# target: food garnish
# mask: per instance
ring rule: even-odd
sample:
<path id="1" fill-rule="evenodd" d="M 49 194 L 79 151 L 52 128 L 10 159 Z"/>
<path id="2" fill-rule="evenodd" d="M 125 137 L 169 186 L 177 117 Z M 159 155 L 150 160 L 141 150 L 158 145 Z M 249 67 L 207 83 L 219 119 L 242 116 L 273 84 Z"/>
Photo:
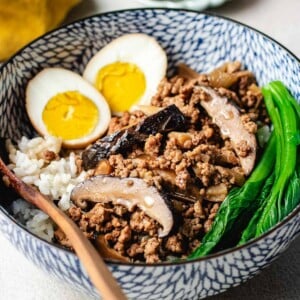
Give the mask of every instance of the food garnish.
<path id="1" fill-rule="evenodd" d="M 236 107 L 225 97 L 220 96 L 215 90 L 209 87 L 205 86 L 196 87 L 202 90 L 210 96 L 210 99 L 204 100 L 200 102 L 203 107 L 211 117 L 213 121 L 221 130 L 221 134 L 225 137 L 229 137 L 234 148 L 240 160 L 242 168 L 243 168 L 245 175 L 249 175 L 254 167 L 255 162 L 257 145 L 255 135 L 254 133 L 249 132 L 242 122 L 241 115 Z M 247 153 L 241 154 L 240 147 L 243 147 L 247 149 Z"/>
<path id="2" fill-rule="evenodd" d="M 224 237 L 230 234 L 241 217 L 255 209 L 255 203 L 262 187 L 264 186 L 265 182 L 271 174 L 274 159 L 275 141 L 274 135 L 270 139 L 262 157 L 250 176 L 243 186 L 239 188 L 233 188 L 229 193 L 220 207 L 210 231 L 203 237 L 201 244 L 188 258 L 192 259 L 204 256 L 210 253 L 220 242 Z"/>
<path id="3" fill-rule="evenodd" d="M 47 68 L 36 75 L 28 84 L 26 91 L 26 106 L 27 112 L 32 124 L 39 133 L 44 136 L 49 135 L 62 138 L 63 146 L 70 148 L 82 148 L 99 138 L 107 130 L 110 119 L 110 110 L 106 101 L 99 92 L 79 75 L 71 71 L 60 68 Z"/>
<path id="4" fill-rule="evenodd" d="M 166 54 L 153 38 L 143 34 L 129 34 L 116 39 L 98 52 L 87 64 L 83 77 L 70 71 L 58 68 L 44 69 L 29 82 L 26 92 L 26 108 L 33 125 L 46 139 L 49 134 L 58 137 L 65 147 L 82 149 L 68 157 L 73 175 L 81 180 L 72 185 L 67 173 L 62 179 L 67 183 L 67 190 L 57 180 L 53 190 L 62 189 L 64 197 L 58 198 L 58 204 L 77 224 L 96 247 L 105 247 L 105 257 L 125 261 L 143 261 L 153 263 L 173 257 L 193 259 L 246 242 L 271 228 L 296 207 L 300 201 L 299 162 L 299 105 L 280 82 L 273 82 L 263 88 L 266 104 L 252 72 L 242 70 L 240 62 L 228 62 L 208 73 L 200 74 L 183 64 L 179 65 L 179 74 L 171 78 L 163 78 L 166 74 Z M 52 152 L 42 146 L 42 153 L 36 150 L 36 157 L 41 159 L 53 174 L 69 152 Z M 18 171 L 18 157 L 31 151 L 30 141 L 18 145 L 22 153 L 12 146 L 11 160 L 13 169 Z M 56 227 L 54 234 L 55 241 L 68 248 L 73 248 L 60 229 Z M 26 178 L 31 184 L 49 189 L 47 184 L 29 170 Z M 270 118 L 275 126 L 270 138 Z M 40 172 L 44 179 L 50 179 L 48 172 Z"/>
<path id="5" fill-rule="evenodd" d="M 272 120 L 276 137 L 276 158 L 273 179 L 274 179 L 272 189 L 264 201 L 262 213 L 260 218 L 257 224 L 255 238 L 274 226 L 290 213 L 300 202 L 300 151 L 299 147 L 300 119 L 300 107 L 296 100 L 290 94 L 282 82 L 276 81 L 268 84 L 262 90 L 265 98 L 265 102 L 270 116 Z"/>
<path id="6" fill-rule="evenodd" d="M 113 133 L 104 137 L 82 152 L 83 165 L 86 170 L 95 167 L 102 160 L 113 154 L 124 153 L 129 150 L 134 146 L 143 144 L 149 135 L 154 135 L 157 133 L 167 133 L 176 130 L 185 130 L 185 117 L 175 105 L 171 105 L 153 115 L 149 116 L 139 123 L 135 125 Z"/>
<path id="7" fill-rule="evenodd" d="M 130 110 L 132 106 L 138 104 L 149 105 L 154 94 L 162 78 L 166 75 L 167 61 L 166 53 L 164 51 L 155 39 L 145 34 L 137 33 L 132 34 L 127 34 L 115 39 L 95 54 L 89 62 L 84 70 L 83 77 L 97 88 L 103 95 L 109 104 L 113 114 L 119 114 L 125 111 Z"/>
<path id="8" fill-rule="evenodd" d="M 259 236 L 274 226 L 290 213 L 300 202 L 300 155 L 299 148 L 300 118 L 300 107 L 296 100 L 291 96 L 282 82 L 274 81 L 263 87 L 262 91 L 264 95 L 267 109 L 273 123 L 274 129 L 267 146 L 260 161 L 245 184 L 240 188 L 236 188 L 232 189 L 221 206 L 211 229 L 204 237 L 201 244 L 188 258 L 193 259 L 204 256 L 216 250 L 224 249 L 228 244 L 228 240 L 231 240 L 231 246 L 243 244 L 251 239 Z"/>
<path id="9" fill-rule="evenodd" d="M 87 202 L 102 203 L 112 202 L 114 204 L 120 204 L 126 207 L 131 212 L 136 205 L 149 216 L 158 222 L 163 227 L 158 230 L 159 237 L 164 237 L 169 234 L 173 226 L 173 216 L 167 204 L 167 199 L 153 186 L 149 186 L 144 180 L 137 178 L 121 178 L 110 176 L 106 176 L 98 175 L 84 181 L 76 186 L 73 190 L 71 196 L 72 201 L 80 208 L 83 204 L 86 208 Z"/>

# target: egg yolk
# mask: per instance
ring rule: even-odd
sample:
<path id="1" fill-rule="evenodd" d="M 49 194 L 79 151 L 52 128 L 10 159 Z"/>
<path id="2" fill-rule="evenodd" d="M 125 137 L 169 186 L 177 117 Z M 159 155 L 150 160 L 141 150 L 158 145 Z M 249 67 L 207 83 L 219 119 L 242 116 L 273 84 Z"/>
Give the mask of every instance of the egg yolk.
<path id="1" fill-rule="evenodd" d="M 109 104 L 112 111 L 115 112 L 120 112 L 128 110 L 134 104 L 139 100 L 144 93 L 146 88 L 146 82 L 145 77 L 142 71 L 135 64 L 122 62 L 114 62 L 116 63 L 109 64 L 99 70 L 96 80 L 95 84 L 96 88 L 100 91 L 105 98 Z"/>
<path id="2" fill-rule="evenodd" d="M 93 101 L 76 91 L 67 91 L 69 92 L 59 93 L 50 99 L 43 110 L 42 117 L 43 120 L 49 133 L 54 136 L 60 137 L 65 140 L 77 139 L 85 136 L 91 133 L 94 129 L 99 119 L 99 112 L 97 107 Z"/>

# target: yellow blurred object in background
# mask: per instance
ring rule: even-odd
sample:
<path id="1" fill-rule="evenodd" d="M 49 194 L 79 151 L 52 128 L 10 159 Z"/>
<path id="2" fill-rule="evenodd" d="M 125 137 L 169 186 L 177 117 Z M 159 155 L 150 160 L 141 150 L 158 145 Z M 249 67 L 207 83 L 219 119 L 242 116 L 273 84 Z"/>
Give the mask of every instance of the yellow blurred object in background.
<path id="1" fill-rule="evenodd" d="M 39 36 L 52 29 L 61 23 L 71 8 L 81 1 L 79 0 L 0 0 L 0 61 L 7 59 L 23 46 Z"/>

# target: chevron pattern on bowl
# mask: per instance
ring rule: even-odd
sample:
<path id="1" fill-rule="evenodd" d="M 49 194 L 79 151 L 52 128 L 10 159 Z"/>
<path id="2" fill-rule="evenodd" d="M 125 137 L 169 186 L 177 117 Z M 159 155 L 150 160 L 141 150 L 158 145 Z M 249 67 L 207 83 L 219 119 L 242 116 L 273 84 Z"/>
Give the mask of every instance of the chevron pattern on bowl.
<path id="1" fill-rule="evenodd" d="M 276 42 L 264 35 L 246 26 L 221 17 L 191 11 L 164 9 L 138 9 L 108 13 L 88 18 L 51 32 L 27 46 L 0 68 L 0 137 L 9 137 L 15 140 L 24 135 L 31 137 L 36 134 L 33 129 L 26 114 L 24 103 L 24 94 L 27 83 L 36 73 L 46 67 L 60 66 L 81 73 L 89 60 L 97 51 L 115 38 L 127 33 L 142 32 L 155 37 L 167 53 L 169 62 L 169 74 L 173 73 L 176 63 L 184 62 L 199 72 L 208 71 L 228 60 L 240 60 L 244 67 L 254 72 L 260 85 L 276 79 L 283 81 L 297 99 L 300 99 L 300 64 L 297 58 Z M 168 263 L 155 265 L 114 263 L 107 264 L 130 299 L 198 299 L 217 294 L 250 278 L 269 264 L 285 250 L 300 231 L 300 206 L 295 211 L 269 232 L 241 247 L 227 250 L 195 261 L 176 263 Z M 7 189 L 1 185 L 2 205 L 0 209 L 0 230 L 20 251 L 41 268 L 77 289 L 96 297 L 97 294 L 78 258 L 72 253 L 38 238 L 14 220 L 10 213 L 9 206 L 2 204 L 8 202 Z"/>

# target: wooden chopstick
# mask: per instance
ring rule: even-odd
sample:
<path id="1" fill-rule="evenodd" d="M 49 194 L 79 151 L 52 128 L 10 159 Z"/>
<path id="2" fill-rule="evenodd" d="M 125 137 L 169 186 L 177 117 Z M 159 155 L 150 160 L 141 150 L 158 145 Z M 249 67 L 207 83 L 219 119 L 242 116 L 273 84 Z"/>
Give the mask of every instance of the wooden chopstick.
<path id="1" fill-rule="evenodd" d="M 25 183 L 16 176 L 5 164 L 0 157 L 0 172 L 8 178 L 10 186 L 16 190 L 20 196 L 40 209 L 48 215 L 64 232 L 69 239 L 77 255 L 83 264 L 91 280 L 104 299 L 111 300 L 126 300 L 126 297 L 114 278 L 103 260 L 97 251 L 87 238 L 85 237 L 83 233 L 71 219 L 62 211 L 48 198 L 43 195 L 33 187 Z"/>

